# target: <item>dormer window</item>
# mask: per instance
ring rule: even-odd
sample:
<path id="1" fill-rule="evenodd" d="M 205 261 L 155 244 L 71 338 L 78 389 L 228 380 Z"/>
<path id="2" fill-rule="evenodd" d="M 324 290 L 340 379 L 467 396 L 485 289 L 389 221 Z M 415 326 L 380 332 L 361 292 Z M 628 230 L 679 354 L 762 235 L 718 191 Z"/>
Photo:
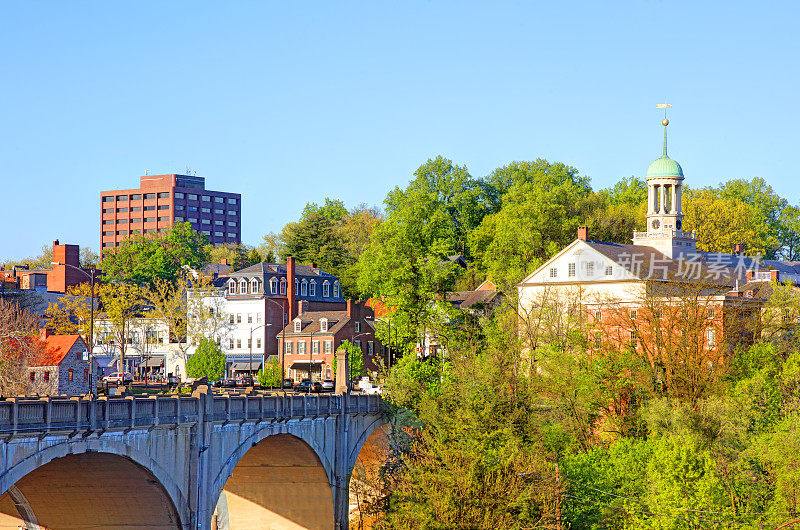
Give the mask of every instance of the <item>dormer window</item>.
<path id="1" fill-rule="evenodd" d="M 253 279 L 251 282 L 251 293 L 254 294 L 258 294 L 260 290 L 259 286 L 260 282 L 259 283 L 258 279 Z"/>
<path id="2" fill-rule="evenodd" d="M 243 279 L 242 279 L 239 286 L 240 290 L 240 294 L 247 294 L 248 292 L 248 284 L 247 280 Z"/>
<path id="3" fill-rule="evenodd" d="M 316 283 L 314 280 L 310 280 L 312 281 L 309 284 L 309 295 L 312 296 L 316 296 Z"/>
<path id="4" fill-rule="evenodd" d="M 236 283 L 235 281 L 231 281 L 228 285 L 228 292 L 231 296 L 232 295 L 236 294 Z"/>
<path id="5" fill-rule="evenodd" d="M 272 277 L 269 281 L 270 289 L 270 293 L 273 294 L 277 294 L 278 284 L 276 277 Z"/>
<path id="6" fill-rule="evenodd" d="M 328 330 L 328 320 L 325 318 L 321 318 L 320 321 L 320 331 L 323 332 L 327 332 Z"/>
<path id="7" fill-rule="evenodd" d="M 282 294 L 282 295 L 286 294 L 286 280 L 285 278 L 281 278 L 280 283 L 280 294 Z"/>
<path id="8" fill-rule="evenodd" d="M 299 333 L 301 330 L 302 324 L 301 326 L 301 322 L 299 319 L 294 321 L 294 331 L 295 333 Z"/>
<path id="9" fill-rule="evenodd" d="M 301 287 L 300 292 L 301 296 L 307 296 L 308 294 L 308 282 L 304 279 L 301 283 Z"/>
<path id="10" fill-rule="evenodd" d="M 354 324 L 354 327 L 355 333 L 359 333 L 361 330 L 361 325 L 360 321 L 356 321 Z"/>
<path id="11" fill-rule="evenodd" d="M 330 296 L 330 284 L 328 280 L 324 280 L 322 288 L 323 297 L 327 297 L 326 298 Z"/>
<path id="12" fill-rule="evenodd" d="M 339 282 L 335 282 L 334 285 L 334 298 L 339 298 L 340 296 L 340 287 Z"/>
<path id="13" fill-rule="evenodd" d="M 300 291 L 299 283 L 299 279 L 295 278 L 295 284 L 294 288 L 295 290 L 295 295 L 297 295 Z"/>

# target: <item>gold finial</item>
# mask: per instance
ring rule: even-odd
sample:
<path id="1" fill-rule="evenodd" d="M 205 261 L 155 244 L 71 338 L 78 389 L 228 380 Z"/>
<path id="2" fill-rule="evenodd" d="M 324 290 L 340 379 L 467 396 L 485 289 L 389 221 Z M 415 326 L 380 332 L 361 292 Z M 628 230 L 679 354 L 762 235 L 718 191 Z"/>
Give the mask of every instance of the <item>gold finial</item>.
<path id="1" fill-rule="evenodd" d="M 662 122 L 662 125 L 666 127 L 669 123 L 669 121 L 666 117 Z"/>

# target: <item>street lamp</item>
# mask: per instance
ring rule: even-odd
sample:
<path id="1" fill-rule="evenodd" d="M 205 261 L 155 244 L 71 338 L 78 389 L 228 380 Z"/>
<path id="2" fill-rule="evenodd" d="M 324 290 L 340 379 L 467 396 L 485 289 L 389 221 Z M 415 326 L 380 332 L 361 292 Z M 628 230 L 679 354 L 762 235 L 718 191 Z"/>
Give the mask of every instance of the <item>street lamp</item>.
<path id="1" fill-rule="evenodd" d="M 386 359 L 387 363 L 387 372 L 391 367 L 392 356 L 391 341 L 392 337 L 391 332 L 391 321 L 382 319 L 373 316 L 371 317 L 365 317 L 365 320 L 370 321 L 378 321 L 382 322 L 386 324 L 388 328 L 388 339 Z"/>
<path id="2" fill-rule="evenodd" d="M 314 335 L 313 328 L 310 331 L 309 356 L 308 369 L 309 381 L 309 385 L 307 393 L 310 393 L 313 384 L 312 375 L 313 348 L 314 341 L 313 340 L 313 333 Z"/>
<path id="3" fill-rule="evenodd" d="M 265 323 L 260 325 L 250 328 L 250 336 L 248 344 L 249 346 L 249 364 L 248 369 L 250 380 L 250 385 L 253 386 L 252 365 L 252 342 L 253 332 L 258 329 L 263 327 L 264 328 L 268 327 L 272 325 L 271 323 Z M 263 367 L 263 361 L 262 363 L 262 369 Z"/>
<path id="4" fill-rule="evenodd" d="M 53 261 L 51 265 L 63 265 L 80 272 L 90 279 L 91 289 L 90 327 L 89 336 L 88 357 L 90 367 L 89 374 L 89 378 L 90 390 L 93 397 L 97 397 L 97 390 L 94 378 L 93 351 L 94 346 L 93 339 L 93 333 L 95 298 L 95 282 L 97 269 L 93 268 L 90 269 L 91 274 L 88 273 L 83 269 L 70 264 Z"/>
<path id="5" fill-rule="evenodd" d="M 350 342 L 355 346 L 355 339 L 358 337 L 365 335 L 368 335 L 372 332 L 366 331 L 351 336 Z M 363 367 L 363 361 L 364 353 L 359 344 L 359 348 L 362 358 L 362 369 Z M 349 353 L 346 359 L 346 364 L 349 365 Z M 348 374 L 351 378 L 352 378 L 352 374 Z M 349 371 L 349 366 L 348 368 L 348 373 Z M 349 387 L 349 382 L 348 385 Z"/>

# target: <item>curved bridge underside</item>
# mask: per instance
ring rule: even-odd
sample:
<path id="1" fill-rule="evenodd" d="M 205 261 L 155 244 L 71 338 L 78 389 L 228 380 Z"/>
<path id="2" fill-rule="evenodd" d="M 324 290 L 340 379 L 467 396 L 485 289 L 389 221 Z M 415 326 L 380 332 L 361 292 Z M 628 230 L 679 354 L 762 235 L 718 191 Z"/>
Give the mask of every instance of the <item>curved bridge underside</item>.
<path id="1" fill-rule="evenodd" d="M 314 450 L 304 441 L 290 434 L 277 434 L 266 438 L 247 451 L 237 464 L 228 479 L 217 503 L 215 514 L 217 527 L 234 529 L 269 528 L 277 530 L 306 528 L 311 529 L 329 529 L 334 526 L 333 495 L 326 472 Z"/>
<path id="2" fill-rule="evenodd" d="M 179 516 L 165 490 L 149 471 L 125 457 L 108 453 L 83 453 L 57 458 L 37 468 L 20 479 L 0 497 L 0 528 L 46 528 L 50 529 L 181 528 Z"/>

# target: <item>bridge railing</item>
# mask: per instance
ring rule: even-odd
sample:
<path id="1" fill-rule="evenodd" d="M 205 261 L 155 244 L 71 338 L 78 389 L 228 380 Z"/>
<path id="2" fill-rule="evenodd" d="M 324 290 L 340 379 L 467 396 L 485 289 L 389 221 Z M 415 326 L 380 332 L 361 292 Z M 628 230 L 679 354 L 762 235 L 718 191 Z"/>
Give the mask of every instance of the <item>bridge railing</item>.
<path id="1" fill-rule="evenodd" d="M 380 412 L 381 403 L 378 395 L 279 395 L 205 394 L 200 396 L 161 396 L 109 398 L 103 397 L 96 399 L 77 397 L 10 398 L 0 402 L 0 434 L 46 432 L 64 432 L 144 428 L 166 425 L 194 424 L 202 420 L 223 422 L 244 421 L 282 420 L 295 418 L 329 416 L 341 414 L 363 414 Z M 202 418 L 201 399 L 211 399 L 211 417 Z"/>
<path id="2" fill-rule="evenodd" d="M 376 413 L 380 411 L 380 397 L 376 395 L 300 395 L 292 394 L 271 396 L 226 394 L 214 396 L 213 411 L 213 421 L 253 420 L 258 419 L 283 419 L 326 416 L 345 413 Z"/>

